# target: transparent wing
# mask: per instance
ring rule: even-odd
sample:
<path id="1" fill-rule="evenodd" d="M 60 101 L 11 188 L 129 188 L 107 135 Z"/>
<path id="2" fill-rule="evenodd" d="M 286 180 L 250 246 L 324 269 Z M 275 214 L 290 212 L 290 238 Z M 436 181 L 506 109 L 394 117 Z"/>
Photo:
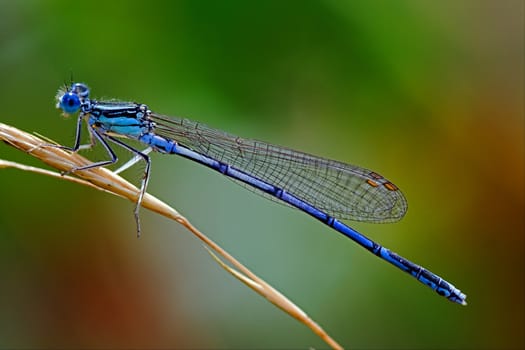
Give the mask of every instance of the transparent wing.
<path id="1" fill-rule="evenodd" d="M 370 222 L 390 222 L 399 220 L 405 214 L 407 207 L 406 199 L 396 186 L 376 173 L 360 167 L 318 157 L 259 141 L 237 137 L 190 120 L 152 114 L 151 118 L 156 124 L 155 133 L 187 147 L 194 151 L 228 164 L 257 178 L 281 188 L 336 218 Z M 283 202 L 246 184 L 236 181 L 245 187 L 279 203 Z"/>

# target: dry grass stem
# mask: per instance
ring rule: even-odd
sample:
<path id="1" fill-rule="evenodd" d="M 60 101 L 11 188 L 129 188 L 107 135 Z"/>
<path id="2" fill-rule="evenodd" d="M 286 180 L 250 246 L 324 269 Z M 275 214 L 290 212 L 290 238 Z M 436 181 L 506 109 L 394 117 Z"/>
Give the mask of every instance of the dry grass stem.
<path id="1" fill-rule="evenodd" d="M 146 193 L 142 202 L 142 207 L 174 220 L 185 227 L 205 244 L 206 248 L 213 258 L 221 267 L 269 301 L 308 327 L 331 347 L 335 349 L 343 349 L 316 323 L 303 311 L 283 295 L 253 273 L 224 250 L 192 225 L 188 220 L 171 207 L 155 197 Z M 56 147 L 50 146 L 48 141 L 7 125 L 0 123 L 0 140 L 15 148 L 31 155 L 60 171 L 67 171 L 73 168 L 91 164 L 89 160 L 75 153 L 68 152 Z M 14 168 L 54 177 L 84 185 L 128 199 L 133 202 L 137 200 L 139 191 L 137 187 L 109 170 L 101 167 L 75 172 L 73 176 L 63 176 L 59 173 L 0 159 L 0 168 Z M 227 265 L 219 256 L 232 265 Z"/>

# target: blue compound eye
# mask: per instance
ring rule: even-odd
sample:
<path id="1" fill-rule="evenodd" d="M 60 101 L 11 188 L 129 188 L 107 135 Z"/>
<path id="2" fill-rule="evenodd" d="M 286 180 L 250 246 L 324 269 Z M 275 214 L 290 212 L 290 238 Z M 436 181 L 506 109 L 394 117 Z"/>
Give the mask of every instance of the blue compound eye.
<path id="1" fill-rule="evenodd" d="M 80 108 L 81 104 L 79 96 L 76 94 L 71 92 L 67 92 L 61 97 L 59 106 L 65 113 L 70 114 L 76 113 Z"/>

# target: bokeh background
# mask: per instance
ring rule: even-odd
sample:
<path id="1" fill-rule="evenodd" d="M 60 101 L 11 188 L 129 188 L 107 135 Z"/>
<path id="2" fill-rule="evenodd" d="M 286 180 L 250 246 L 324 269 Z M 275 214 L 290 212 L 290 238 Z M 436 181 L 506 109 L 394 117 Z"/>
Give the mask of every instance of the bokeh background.
<path id="1" fill-rule="evenodd" d="M 139 101 L 164 114 L 188 117 L 241 136 L 255 138 L 367 167 L 385 175 L 403 190 L 409 202 L 408 214 L 400 223 L 384 225 L 350 223 L 354 227 L 389 248 L 445 277 L 470 296 L 466 308 L 449 302 L 320 223 L 295 210 L 268 201 L 205 168 L 174 156 L 154 155 L 153 175 L 149 191 L 171 204 L 208 235 L 303 308 L 337 340 L 349 348 L 524 348 L 524 6 L 522 1 L 231 1 L 0 1 L 0 6 L 0 121 L 28 131 L 34 131 L 67 145 L 73 142 L 75 119 L 64 119 L 54 107 L 56 89 L 71 77 L 91 85 L 93 97 Z M 327 346 L 306 328 L 224 273 L 186 230 L 157 215 L 142 210 L 143 238 L 136 239 L 131 203 L 87 188 L 35 174 L 0 169 L 0 348 L 322 348 Z M 37 160 L 0 144 L 0 158 L 39 166 Z M 127 178 L 138 181 L 141 167 L 127 171 Z M 96 150 L 85 154 L 95 160 L 103 155 Z"/>

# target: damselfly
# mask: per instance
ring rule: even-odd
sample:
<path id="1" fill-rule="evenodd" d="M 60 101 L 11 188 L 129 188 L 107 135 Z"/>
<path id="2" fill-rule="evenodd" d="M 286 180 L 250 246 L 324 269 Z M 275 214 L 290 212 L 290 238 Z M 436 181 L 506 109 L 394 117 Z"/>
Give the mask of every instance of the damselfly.
<path id="1" fill-rule="evenodd" d="M 135 159 L 143 160 L 146 165 L 134 213 L 140 235 L 139 208 L 150 177 L 151 162 L 148 153 L 152 150 L 168 154 L 176 154 L 206 166 L 271 199 L 296 208 L 312 216 L 357 243 L 377 256 L 411 275 L 451 301 L 466 305 L 466 295 L 439 276 L 383 247 L 341 222 L 340 219 L 373 222 L 390 222 L 399 220 L 405 214 L 407 207 L 406 199 L 395 185 L 377 173 L 360 167 L 322 158 L 259 141 L 237 137 L 190 120 L 167 117 L 154 113 L 144 104 L 125 102 L 91 100 L 89 96 L 90 90 L 84 83 L 74 83 L 69 87 L 59 90 L 57 97 L 57 106 L 67 115 L 79 112 L 74 146 L 68 149 L 75 152 L 84 147 L 80 145 L 82 124 L 86 119 L 91 139 L 91 146 L 98 140 L 109 154 L 110 159 L 79 168 L 73 168 L 71 172 L 117 163 L 117 158 L 108 141 L 135 153 Z M 122 139 L 134 139 L 148 146 L 147 151 L 140 151 L 125 143 Z"/>

